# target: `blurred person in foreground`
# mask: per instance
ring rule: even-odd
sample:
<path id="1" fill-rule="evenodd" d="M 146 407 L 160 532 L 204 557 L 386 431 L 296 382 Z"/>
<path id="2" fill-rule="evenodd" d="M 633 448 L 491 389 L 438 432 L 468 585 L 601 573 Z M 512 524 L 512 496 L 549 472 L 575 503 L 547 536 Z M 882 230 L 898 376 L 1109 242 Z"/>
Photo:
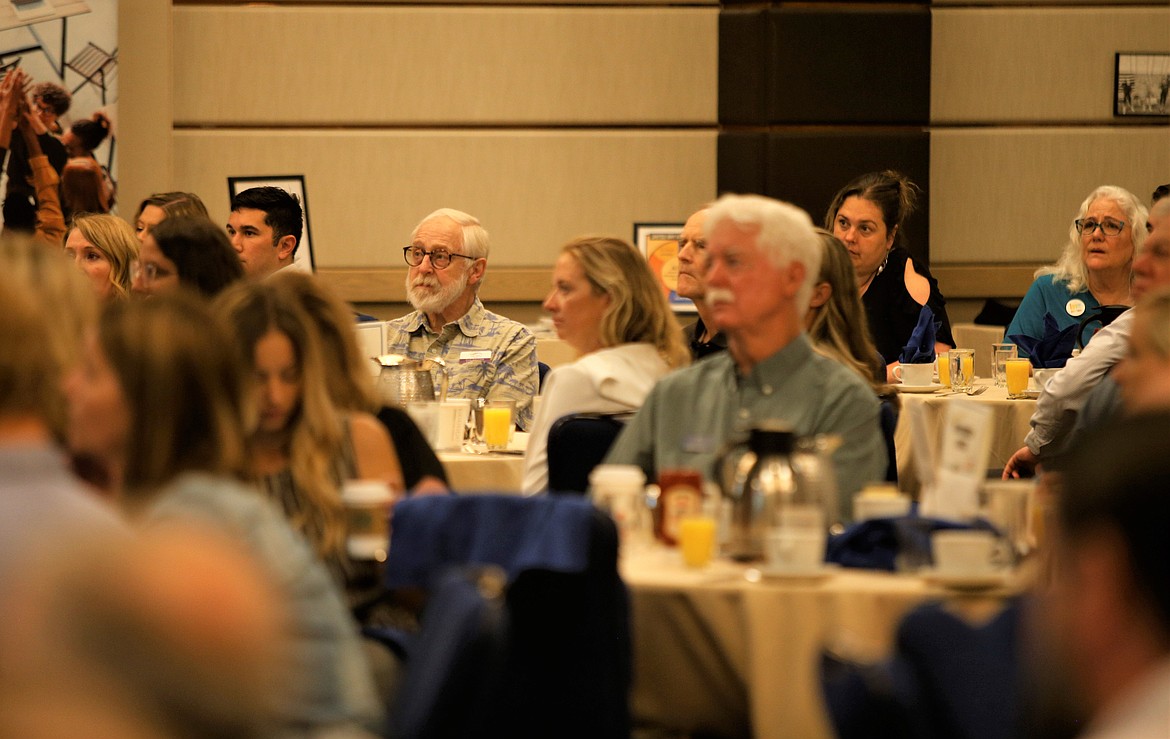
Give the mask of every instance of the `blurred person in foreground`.
<path id="1" fill-rule="evenodd" d="M 1094 417 L 1103 417 L 1110 406 L 1115 411 L 1119 403 L 1112 380 L 1107 380 L 1107 374 L 1124 356 L 1128 348 L 1134 313 L 1130 309 L 1099 331 L 1079 355 L 1069 360 L 1065 367 L 1048 381 L 1042 392 L 1030 421 L 1031 429 L 1025 438 L 1024 446 L 1015 452 L 1005 466 L 1002 477 L 1007 478 L 1031 476 L 1042 461 L 1060 451 L 1070 433 L 1076 428 L 1079 416 L 1093 393 L 1103 397 L 1094 398 Z M 1159 201 L 1149 213 L 1150 230 L 1133 262 L 1132 296 L 1136 300 L 1157 289 L 1170 287 L 1170 197 Z"/>
<path id="2" fill-rule="evenodd" d="M 217 739 L 224 737 L 251 739 L 290 735 L 275 717 L 287 671 L 288 619 L 270 578 L 236 542 L 211 529 L 167 522 L 133 536 L 113 540 L 84 531 L 0 588 L 0 602 L 5 603 L 5 625 L 0 634 L 0 736 L 33 739 L 82 736 L 98 739 Z"/>
<path id="3" fill-rule="evenodd" d="M 181 292 L 147 301 L 128 301 L 109 306 L 85 341 L 79 364 L 66 378 L 65 389 L 69 404 L 69 448 L 99 458 L 110 474 L 112 495 L 126 515 L 142 529 L 171 522 L 207 528 L 234 542 L 256 559 L 288 614 L 285 635 L 290 641 L 273 719 L 288 732 L 307 732 L 377 726 L 382 713 L 354 623 L 327 571 L 301 536 L 294 532 L 277 509 L 256 490 L 239 482 L 247 472 L 247 374 L 237 359 L 229 333 L 199 298 Z M 172 574 L 181 581 L 188 574 L 178 570 Z"/>
<path id="4" fill-rule="evenodd" d="M 535 338 L 525 326 L 487 310 L 477 296 L 488 266 L 489 236 L 478 219 L 466 213 L 446 208 L 433 211 L 416 226 L 409 245 L 402 248 L 404 259 L 409 266 L 406 282 L 407 298 L 416 311 L 392 321 L 387 326 L 387 353 L 403 355 L 420 362 L 426 360 L 441 361 L 449 382 L 448 397 L 516 401 L 516 426 L 526 431 L 532 423 L 532 401 L 539 389 Z"/>
<path id="5" fill-rule="evenodd" d="M 266 496 L 280 507 L 289 521 L 312 545 L 317 555 L 327 564 L 338 585 L 346 588 L 352 608 L 360 609 L 370 584 L 366 564 L 349 556 L 346 545 L 347 531 L 346 513 L 340 490 L 347 480 L 383 481 L 397 494 L 403 491 L 402 476 L 396 453 L 384 428 L 368 411 L 341 407 L 334 402 L 330 387 L 345 380 L 335 375 L 337 365 L 324 359 L 325 346 L 314 320 L 304 311 L 299 299 L 276 281 L 259 282 L 244 281 L 219 295 L 212 308 L 229 329 L 231 346 L 252 381 L 248 389 L 257 414 L 247 429 L 245 465 Z"/>
<path id="6" fill-rule="evenodd" d="M 693 213 L 686 221 L 678 240 L 678 275 L 676 292 L 681 297 L 691 299 L 698 315 L 695 322 L 684 327 L 683 332 L 684 340 L 688 345 L 693 359 L 697 360 L 714 353 L 726 350 L 726 337 L 712 325 L 710 308 L 704 300 L 706 291 L 705 277 L 707 258 L 704 230 L 709 205 Z"/>
<path id="7" fill-rule="evenodd" d="M 95 319 L 96 306 L 83 278 L 56 252 L 52 252 L 26 238 L 10 237 L 0 240 L 0 400 L 0 584 L 39 548 L 54 550 L 71 541 L 78 532 L 116 528 L 117 518 L 110 506 L 84 487 L 70 472 L 68 462 L 58 445 L 66 426 L 64 401 L 60 388 L 65 370 L 74 359 L 86 327 Z"/>
<path id="8" fill-rule="evenodd" d="M 1170 537 L 1165 534 L 1170 515 L 1170 466 L 1170 416 L 1160 413 L 1129 418 L 1096 430 L 1053 466 L 1058 472 L 1057 520 L 1052 552 L 1052 583 L 1041 591 L 1032 626 L 1033 664 L 1040 694 L 1055 695 L 1063 705 L 1055 714 L 1065 721 L 1070 714 L 1088 719 L 1079 736 L 1101 739 L 1146 739 L 1170 734 Z"/>
<path id="9" fill-rule="evenodd" d="M 553 270 L 553 287 L 542 307 L 551 314 L 559 338 L 569 344 L 579 355 L 574 362 L 551 369 L 546 379 L 540 409 L 534 421 L 525 457 L 525 469 L 522 491 L 535 494 L 548 488 L 547 444 L 550 427 L 561 417 L 575 412 L 616 413 L 637 410 L 654 384 L 671 370 L 688 363 L 689 358 L 663 294 L 645 260 L 630 244 L 615 238 L 582 237 L 565 244 Z"/>
<path id="10" fill-rule="evenodd" d="M 805 318 L 821 263 L 821 245 L 808 215 L 795 206 L 759 196 L 726 195 L 709 209 L 705 229 L 709 254 L 706 301 L 712 306 L 712 320 L 728 337 L 729 351 L 664 377 L 649 394 L 643 406 L 622 432 L 607 456 L 606 463 L 637 464 L 654 480 L 661 469 L 685 467 L 697 469 L 708 479 L 715 479 L 714 460 L 724 444 L 758 423 L 782 421 L 798 435 L 837 434 L 844 441 L 831 457 L 843 501 L 848 501 L 867 482 L 884 479 L 887 454 L 878 424 L 879 404 L 869 385 L 845 365 L 816 353 L 805 331 Z"/>
<path id="11" fill-rule="evenodd" d="M 177 215 L 164 220 L 142 236 L 138 259 L 133 270 L 133 292 L 140 296 L 152 296 L 174 291 L 182 285 L 210 299 L 230 285 L 245 278 L 243 269 L 224 231 L 206 217 Z"/>

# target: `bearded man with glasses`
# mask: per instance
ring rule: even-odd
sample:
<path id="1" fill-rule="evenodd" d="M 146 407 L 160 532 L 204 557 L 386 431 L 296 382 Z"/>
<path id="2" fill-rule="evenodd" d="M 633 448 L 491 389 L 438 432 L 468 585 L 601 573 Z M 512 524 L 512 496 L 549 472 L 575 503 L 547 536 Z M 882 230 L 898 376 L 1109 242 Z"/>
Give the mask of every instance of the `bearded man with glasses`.
<path id="1" fill-rule="evenodd" d="M 516 401 L 516 425 L 526 431 L 532 419 L 531 401 L 539 389 L 535 338 L 525 326 L 486 310 L 477 295 L 486 270 L 489 247 L 488 234 L 476 218 L 460 211 L 444 208 L 427 215 L 415 228 L 409 245 L 403 247 L 404 260 L 410 267 L 406 280 L 407 298 L 416 311 L 389 323 L 386 351 L 420 361 L 441 361 L 449 380 L 448 397 Z"/>

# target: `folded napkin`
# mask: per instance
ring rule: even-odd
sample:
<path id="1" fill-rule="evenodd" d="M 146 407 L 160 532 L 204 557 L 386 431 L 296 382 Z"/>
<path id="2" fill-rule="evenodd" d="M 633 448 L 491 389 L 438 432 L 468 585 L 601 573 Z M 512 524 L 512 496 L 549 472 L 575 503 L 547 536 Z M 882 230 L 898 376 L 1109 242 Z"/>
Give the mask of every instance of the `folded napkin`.
<path id="1" fill-rule="evenodd" d="M 1076 342 L 1079 325 L 1074 324 L 1061 330 L 1051 314 L 1046 313 L 1044 317 L 1044 335 L 1041 339 L 1021 334 L 1009 335 L 1008 340 L 1016 344 L 1022 352 L 1027 354 L 1034 368 L 1062 368 L 1071 356 Z"/>
<path id="2" fill-rule="evenodd" d="M 968 529 L 995 530 L 984 521 L 967 524 L 949 520 L 921 517 L 913 513 L 904 517 L 865 520 L 854 524 L 840 534 L 830 538 L 825 561 L 852 568 L 894 571 L 898 569 L 913 570 L 932 563 L 930 536 L 935 530 Z"/>
<path id="3" fill-rule="evenodd" d="M 924 305 L 921 309 L 917 323 L 901 353 L 899 361 L 904 364 L 919 364 L 935 362 L 935 347 L 937 331 L 941 329 L 941 322 L 936 322 L 932 311 L 929 306 Z"/>

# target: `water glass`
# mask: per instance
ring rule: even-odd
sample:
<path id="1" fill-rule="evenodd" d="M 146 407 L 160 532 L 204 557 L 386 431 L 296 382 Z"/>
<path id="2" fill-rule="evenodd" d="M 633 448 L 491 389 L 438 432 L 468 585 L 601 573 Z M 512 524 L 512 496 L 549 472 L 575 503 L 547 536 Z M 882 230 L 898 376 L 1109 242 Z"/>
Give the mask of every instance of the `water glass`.
<path id="1" fill-rule="evenodd" d="M 1015 344 L 1008 343 L 992 343 L 993 359 L 993 375 L 995 387 L 1006 387 L 1005 361 L 1008 359 L 1013 359 L 1018 357 L 1018 350 Z"/>
<path id="2" fill-rule="evenodd" d="M 974 380 L 974 350 L 958 348 L 948 351 L 950 371 L 951 386 L 954 391 L 967 391 L 972 387 Z"/>

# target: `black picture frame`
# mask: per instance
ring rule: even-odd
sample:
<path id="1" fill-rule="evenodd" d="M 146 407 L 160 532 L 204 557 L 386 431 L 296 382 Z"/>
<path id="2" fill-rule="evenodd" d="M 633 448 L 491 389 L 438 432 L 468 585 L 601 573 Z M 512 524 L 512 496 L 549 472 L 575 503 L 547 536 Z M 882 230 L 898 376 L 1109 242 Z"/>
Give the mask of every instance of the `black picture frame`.
<path id="1" fill-rule="evenodd" d="M 1170 52 L 1116 52 L 1115 57 L 1115 67 L 1113 101 L 1113 112 L 1115 117 L 1150 117 L 1165 118 L 1170 117 Z"/>
<path id="2" fill-rule="evenodd" d="M 273 186 L 282 189 L 298 198 L 302 209 L 302 235 L 294 260 L 294 267 L 309 272 L 315 272 L 316 268 L 310 233 L 309 209 L 304 175 L 273 175 L 269 176 L 228 176 L 229 200 L 242 191 L 256 187 Z"/>

